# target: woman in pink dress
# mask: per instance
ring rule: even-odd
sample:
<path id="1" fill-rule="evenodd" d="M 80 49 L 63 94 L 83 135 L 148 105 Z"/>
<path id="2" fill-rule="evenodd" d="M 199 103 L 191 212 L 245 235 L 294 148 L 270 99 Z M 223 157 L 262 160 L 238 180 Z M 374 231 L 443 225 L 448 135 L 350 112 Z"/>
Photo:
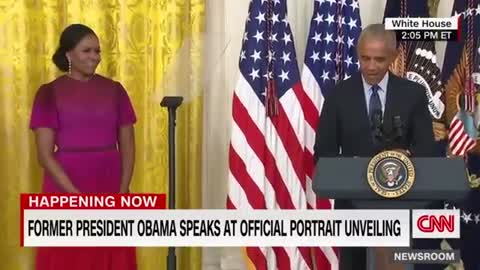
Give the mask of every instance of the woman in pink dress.
<path id="1" fill-rule="evenodd" d="M 81 24 L 74 24 L 67 27 L 62 33 L 59 46 L 53 57 L 54 64 L 66 74 L 40 87 L 35 97 L 31 117 L 30 128 L 34 130 L 39 161 L 45 172 L 44 178 L 43 191 L 49 193 L 128 193 L 134 166 L 134 155 L 135 149 L 133 125 L 137 120 L 127 92 L 120 83 L 94 73 L 101 59 L 99 40 L 93 30 Z M 136 270 L 135 248 L 121 247 L 45 247 L 37 249 L 36 270 Z"/>

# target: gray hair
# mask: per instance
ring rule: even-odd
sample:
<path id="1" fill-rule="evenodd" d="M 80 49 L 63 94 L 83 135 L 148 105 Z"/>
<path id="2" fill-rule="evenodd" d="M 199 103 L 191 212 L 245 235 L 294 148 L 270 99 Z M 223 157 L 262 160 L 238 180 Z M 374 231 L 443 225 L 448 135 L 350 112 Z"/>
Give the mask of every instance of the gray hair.
<path id="1" fill-rule="evenodd" d="M 368 39 L 385 40 L 387 44 L 388 48 L 389 46 L 394 52 L 396 49 L 397 43 L 396 39 L 396 35 L 394 31 L 386 30 L 384 24 L 376 23 L 378 24 L 371 24 L 364 28 L 361 33 L 358 40 L 358 45 Z"/>

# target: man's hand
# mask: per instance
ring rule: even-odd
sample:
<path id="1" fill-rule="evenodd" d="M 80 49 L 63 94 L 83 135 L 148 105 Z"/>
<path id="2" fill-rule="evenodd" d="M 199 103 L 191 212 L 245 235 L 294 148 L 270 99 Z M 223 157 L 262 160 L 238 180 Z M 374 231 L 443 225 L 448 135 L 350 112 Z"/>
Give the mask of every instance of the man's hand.
<path id="1" fill-rule="evenodd" d="M 434 122 L 431 124 L 433 125 L 433 129 L 435 140 L 438 141 L 443 140 L 447 138 L 447 130 L 444 123 Z"/>
<path id="2" fill-rule="evenodd" d="M 392 149 L 392 151 L 396 151 L 401 153 L 407 156 L 411 156 L 411 154 L 409 150 L 397 148 L 398 149 Z"/>

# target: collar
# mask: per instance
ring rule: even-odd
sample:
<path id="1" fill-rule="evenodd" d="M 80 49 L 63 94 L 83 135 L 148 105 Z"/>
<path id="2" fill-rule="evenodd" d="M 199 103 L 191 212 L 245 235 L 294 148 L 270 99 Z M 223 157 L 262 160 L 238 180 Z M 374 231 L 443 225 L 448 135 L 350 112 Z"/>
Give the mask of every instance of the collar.
<path id="1" fill-rule="evenodd" d="M 378 85 L 381 91 L 385 91 L 387 90 L 387 86 L 389 77 L 389 72 L 386 72 L 386 73 L 382 79 L 377 85 Z M 368 89 L 366 90 L 369 91 L 373 85 L 369 84 L 364 78 L 362 74 L 361 76 L 364 88 L 364 89 Z"/>

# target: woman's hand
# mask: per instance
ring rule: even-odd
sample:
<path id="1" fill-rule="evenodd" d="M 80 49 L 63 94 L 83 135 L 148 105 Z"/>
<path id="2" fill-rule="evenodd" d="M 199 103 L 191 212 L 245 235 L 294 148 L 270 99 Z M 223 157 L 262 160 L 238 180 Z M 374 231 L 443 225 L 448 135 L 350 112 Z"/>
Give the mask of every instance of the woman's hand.
<path id="1" fill-rule="evenodd" d="M 121 172 L 120 193 L 129 193 L 129 188 L 133 172 L 135 160 L 135 147 L 134 130 L 133 126 L 129 125 L 130 126 L 124 126 L 120 127 L 119 132 L 119 149 L 121 156 L 121 166 L 122 170 Z"/>
<path id="2" fill-rule="evenodd" d="M 66 192 L 69 192 L 67 193 L 80 194 L 81 193 L 78 189 L 74 187 L 72 190 Z"/>
<path id="3" fill-rule="evenodd" d="M 53 155 L 54 150 L 54 146 L 55 130 L 48 128 L 38 128 L 35 130 L 37 151 L 38 159 L 40 164 L 52 177 L 54 181 L 61 189 L 68 193 L 81 193 L 74 185 L 66 174 L 64 170 L 58 162 Z"/>

